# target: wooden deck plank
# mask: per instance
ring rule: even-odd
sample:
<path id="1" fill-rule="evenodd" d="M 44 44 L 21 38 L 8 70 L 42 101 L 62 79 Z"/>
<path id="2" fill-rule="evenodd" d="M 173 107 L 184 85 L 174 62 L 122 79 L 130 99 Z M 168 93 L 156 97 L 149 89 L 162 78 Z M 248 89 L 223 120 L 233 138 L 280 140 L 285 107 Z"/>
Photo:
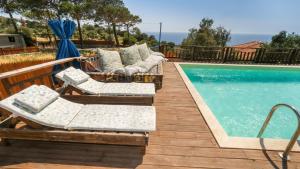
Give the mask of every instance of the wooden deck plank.
<path id="1" fill-rule="evenodd" d="M 42 169 L 47 168 L 73 168 L 77 169 L 88 168 L 127 168 L 150 169 L 189 169 L 200 168 L 204 169 L 211 168 L 252 168 L 283 168 L 282 160 L 278 157 L 277 152 L 271 151 L 264 152 L 259 150 L 227 149 L 219 148 L 212 134 L 180 76 L 171 62 L 164 65 L 164 76 L 163 87 L 156 95 L 154 104 L 157 111 L 157 131 L 150 134 L 149 146 L 145 149 L 141 147 L 125 146 L 86 144 L 72 143 L 48 142 L 34 141 L 11 141 L 12 145 L 8 147 L 0 146 L 0 168 L 29 168 L 27 169 L 37 168 Z M 300 168 L 300 153 L 291 153 L 292 160 L 287 164 L 289 168 Z"/>

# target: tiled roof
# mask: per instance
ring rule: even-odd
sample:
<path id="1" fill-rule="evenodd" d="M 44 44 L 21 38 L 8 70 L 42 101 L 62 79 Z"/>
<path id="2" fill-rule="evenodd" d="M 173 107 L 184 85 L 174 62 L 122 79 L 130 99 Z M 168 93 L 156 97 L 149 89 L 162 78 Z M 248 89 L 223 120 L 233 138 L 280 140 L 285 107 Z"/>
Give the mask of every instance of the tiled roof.
<path id="1" fill-rule="evenodd" d="M 232 47 L 239 48 L 244 48 L 242 49 L 251 48 L 261 48 L 262 42 L 260 41 L 253 41 L 245 43 L 241 44 L 235 45 Z"/>

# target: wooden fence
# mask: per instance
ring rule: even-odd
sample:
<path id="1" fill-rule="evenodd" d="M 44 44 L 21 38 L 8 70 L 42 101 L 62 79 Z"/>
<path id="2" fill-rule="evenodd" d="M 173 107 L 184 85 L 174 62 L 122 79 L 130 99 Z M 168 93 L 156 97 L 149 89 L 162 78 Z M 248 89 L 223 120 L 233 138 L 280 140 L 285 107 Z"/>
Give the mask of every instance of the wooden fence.
<path id="1" fill-rule="evenodd" d="M 214 47 L 192 46 L 175 46 L 173 47 L 164 45 L 160 47 L 160 51 L 165 54 L 167 58 L 178 58 L 182 60 L 194 61 L 205 62 L 230 63 L 249 63 L 247 64 L 255 63 L 260 64 L 258 63 L 265 64 L 300 64 L 300 49 L 288 49 L 256 48 L 250 49 L 246 51 L 238 48 L 230 47 Z"/>
<path id="2" fill-rule="evenodd" d="M 24 52 L 26 53 L 39 52 L 39 48 L 35 46 L 31 47 L 21 48 L 0 48 L 0 55 L 6 55 L 15 54 L 24 53 Z"/>
<path id="3" fill-rule="evenodd" d="M 1 64 L 0 67 L 0 74 L 4 72 L 5 72 L 18 69 L 35 65 L 51 61 L 54 59 L 51 60 L 45 60 L 31 61 L 27 62 L 15 63 Z M 33 77 L 37 77 L 43 74 L 48 73 L 52 71 L 52 68 L 47 68 L 27 73 L 21 75 L 8 79 L 10 83 L 16 83 L 23 80 L 32 78 Z M 0 84 L 0 99 L 6 97 L 6 95 L 3 84 L 1 82 Z M 50 84 L 50 79 L 47 79 L 47 77 L 40 77 L 43 79 L 37 79 L 37 84 L 40 84 L 41 81 L 44 81 L 42 82 L 47 84 L 46 85 Z M 18 91 L 18 89 L 15 90 Z"/>

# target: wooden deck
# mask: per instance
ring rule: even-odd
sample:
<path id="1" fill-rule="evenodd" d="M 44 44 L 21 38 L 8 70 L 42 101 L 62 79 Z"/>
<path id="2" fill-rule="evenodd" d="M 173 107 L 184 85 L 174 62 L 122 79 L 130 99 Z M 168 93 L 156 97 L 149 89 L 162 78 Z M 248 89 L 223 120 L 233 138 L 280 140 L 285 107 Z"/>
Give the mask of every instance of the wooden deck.
<path id="1" fill-rule="evenodd" d="M 155 104 L 157 111 L 157 131 L 151 134 L 149 146 L 145 149 L 137 147 L 84 144 L 30 141 L 11 141 L 13 145 L 6 147 L 0 145 L 0 168 L 69 168 L 81 169 L 82 168 L 141 168 L 152 169 L 163 168 L 168 169 L 173 168 L 177 169 L 196 168 L 234 168 L 238 169 L 247 168 L 287 168 L 300 168 L 300 153 L 291 153 L 291 160 L 288 164 L 282 163 L 276 152 L 265 152 L 257 150 L 227 149 L 223 149 L 219 148 L 216 142 L 197 107 L 175 68 L 172 63 L 165 63 L 164 68 L 165 72 L 163 88 L 158 92 L 155 100 Z"/>

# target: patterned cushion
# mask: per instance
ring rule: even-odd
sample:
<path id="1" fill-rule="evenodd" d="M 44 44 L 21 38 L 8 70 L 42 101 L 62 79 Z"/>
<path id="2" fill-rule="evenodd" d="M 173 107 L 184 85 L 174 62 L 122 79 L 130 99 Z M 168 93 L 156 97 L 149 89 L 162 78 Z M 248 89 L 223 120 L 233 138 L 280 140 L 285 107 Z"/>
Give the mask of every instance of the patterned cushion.
<path id="1" fill-rule="evenodd" d="M 88 81 L 85 82 L 78 85 L 77 84 L 77 88 L 89 94 L 95 94 L 97 95 L 101 93 L 101 90 L 104 84 L 105 84 L 104 82 L 100 82 L 95 80 L 91 78 L 89 78 Z"/>
<path id="2" fill-rule="evenodd" d="M 100 49 L 97 49 L 97 52 L 100 59 L 101 64 L 101 68 L 103 72 L 115 72 L 113 71 L 118 70 L 124 68 L 124 67 L 121 60 L 120 54 L 116 51 L 108 51 Z"/>
<path id="3" fill-rule="evenodd" d="M 149 62 L 145 61 L 142 61 L 135 64 L 135 65 L 139 67 L 140 67 L 146 71 L 144 72 L 146 72 L 150 71 L 153 67 L 157 65 L 157 63 L 155 62 L 147 61 Z"/>
<path id="4" fill-rule="evenodd" d="M 133 46 L 125 48 L 120 49 L 120 53 L 122 61 L 125 66 L 130 65 L 132 65 L 140 61 L 142 61 L 137 45 L 133 45 Z"/>
<path id="5" fill-rule="evenodd" d="M 165 60 L 163 57 L 156 55 L 150 55 L 145 61 L 141 61 L 135 64 L 134 65 L 139 67 L 145 70 L 145 72 L 148 72 L 149 71 L 154 67 L 158 65 Z"/>
<path id="6" fill-rule="evenodd" d="M 16 104 L 32 112 L 37 113 L 54 101 L 59 97 L 59 94 L 56 92 L 45 86 L 41 85 L 41 86 L 34 85 L 22 91 L 16 96 L 15 101 Z"/>
<path id="7" fill-rule="evenodd" d="M 143 44 L 139 45 L 138 44 L 138 49 L 142 60 L 144 61 L 145 60 L 150 56 L 150 52 L 146 43 Z"/>
<path id="8" fill-rule="evenodd" d="M 87 81 L 90 77 L 90 76 L 81 70 L 80 69 L 76 69 L 74 70 L 65 72 L 63 76 L 64 81 L 69 84 L 77 86 L 75 85 L 77 85 Z"/>
<path id="9" fill-rule="evenodd" d="M 105 83 L 102 88 L 101 91 L 101 95 L 112 96 L 125 96 L 123 95 L 132 96 L 154 96 L 155 94 L 155 87 L 154 83 L 136 83 L 132 82 L 134 83 Z"/>
<path id="10" fill-rule="evenodd" d="M 159 55 L 151 54 L 147 59 L 146 61 L 157 62 L 155 63 L 160 64 L 162 62 L 166 61 L 166 60 L 163 56 Z"/>
<path id="11" fill-rule="evenodd" d="M 65 72 L 75 71 L 76 69 L 75 68 L 71 66 L 71 67 L 68 68 L 62 71 L 61 71 L 54 76 L 59 79 L 64 81 L 63 77 Z"/>
<path id="12" fill-rule="evenodd" d="M 110 131 L 141 132 L 145 132 L 152 131 L 156 130 L 156 112 L 154 106 L 142 106 L 120 105 L 85 105 L 82 109 L 69 124 L 67 128 L 72 130 L 99 130 Z"/>
<path id="13" fill-rule="evenodd" d="M 136 73 L 144 73 L 148 71 L 146 69 L 141 67 L 137 65 L 129 65 L 125 67 L 125 74 L 128 76 L 130 76 Z"/>

